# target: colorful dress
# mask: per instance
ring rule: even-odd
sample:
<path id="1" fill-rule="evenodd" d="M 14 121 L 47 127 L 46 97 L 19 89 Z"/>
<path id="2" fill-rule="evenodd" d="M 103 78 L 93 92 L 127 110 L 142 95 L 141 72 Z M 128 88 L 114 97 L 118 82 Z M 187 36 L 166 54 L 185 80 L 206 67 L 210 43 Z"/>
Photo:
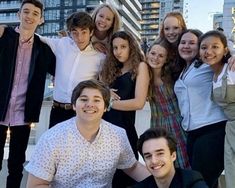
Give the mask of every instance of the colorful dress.
<path id="1" fill-rule="evenodd" d="M 169 131 L 176 137 L 177 141 L 177 153 L 176 166 L 182 168 L 190 168 L 190 166 L 187 153 L 186 142 L 186 134 L 184 130 L 182 129 L 181 124 L 182 119 L 178 105 L 177 99 L 174 92 L 173 87 L 162 85 L 160 86 L 155 86 L 154 89 L 154 95 L 153 100 L 150 101 L 151 113 L 151 127 L 163 127 L 167 129 Z"/>

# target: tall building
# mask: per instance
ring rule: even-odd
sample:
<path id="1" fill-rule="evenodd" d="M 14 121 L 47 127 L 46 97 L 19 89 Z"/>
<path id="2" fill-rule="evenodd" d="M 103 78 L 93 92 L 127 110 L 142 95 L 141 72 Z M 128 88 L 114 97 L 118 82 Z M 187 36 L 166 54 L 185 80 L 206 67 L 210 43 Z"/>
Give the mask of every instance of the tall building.
<path id="1" fill-rule="evenodd" d="M 142 5 L 142 12 L 141 29 L 142 27 L 141 33 L 141 37 L 143 41 L 151 41 L 155 40 L 158 35 L 159 27 L 159 17 L 160 1 L 152 0 L 140 0 L 140 1 Z"/>
<path id="2" fill-rule="evenodd" d="M 227 37 L 235 42 L 235 1 L 233 0 L 224 0 L 223 13 L 223 25 L 222 23 L 224 31 L 224 32 Z"/>
<path id="3" fill-rule="evenodd" d="M 140 2 L 137 0 L 78 0 L 43 0 L 45 7 L 44 17 L 46 22 L 39 28 L 37 32 L 44 35 L 53 37 L 58 35 L 58 31 L 65 29 L 65 21 L 68 16 L 73 12 L 78 11 L 86 11 L 90 13 L 98 5 L 104 2 L 110 3 L 116 7 L 122 19 L 124 28 L 129 31 L 133 33 L 140 40 L 140 33 L 141 27 L 140 22 L 141 18 L 141 14 L 140 12 L 142 8 Z M 18 24 L 17 13 L 19 9 L 21 0 L 0 0 L 0 23 L 3 24 L 13 25 L 13 26 Z"/>
<path id="4" fill-rule="evenodd" d="M 160 14 L 159 18 L 160 22 L 161 22 L 166 14 L 167 13 L 173 11 L 175 11 L 183 13 L 184 0 L 160 0 Z"/>
<path id="5" fill-rule="evenodd" d="M 224 0 L 223 13 L 217 13 L 213 15 L 213 29 L 215 29 L 219 27 L 223 28 L 225 34 L 227 38 L 230 43 L 230 44 L 234 44 L 233 47 L 234 50 L 232 51 L 235 51 L 235 1 L 233 0 Z M 232 47 L 232 45 L 229 46 Z"/>
<path id="6" fill-rule="evenodd" d="M 216 29 L 220 27 L 221 28 L 223 28 L 223 14 L 221 13 L 215 13 L 213 16 L 213 29 Z"/>

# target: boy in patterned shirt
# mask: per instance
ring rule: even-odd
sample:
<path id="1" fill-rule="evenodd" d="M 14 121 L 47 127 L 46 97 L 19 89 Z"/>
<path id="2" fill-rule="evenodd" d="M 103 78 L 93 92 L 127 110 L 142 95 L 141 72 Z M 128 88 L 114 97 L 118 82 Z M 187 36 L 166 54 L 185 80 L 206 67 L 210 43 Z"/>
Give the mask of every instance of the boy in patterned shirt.
<path id="1" fill-rule="evenodd" d="M 126 173 L 137 181 L 140 181 L 150 175 L 146 168 L 136 160 L 128 140 L 125 130 L 101 119 L 109 104 L 110 96 L 110 91 L 104 84 L 96 80 L 88 80 L 79 83 L 73 91 L 71 102 L 76 113 L 76 117 L 70 119 L 60 123 L 46 132 L 41 138 L 37 145 L 34 153 L 29 163 L 25 168 L 29 173 L 27 188 L 33 188 L 40 186 L 62 188 L 88 187 L 91 188 L 112 187 L 112 178 L 116 168 L 122 169 Z"/>

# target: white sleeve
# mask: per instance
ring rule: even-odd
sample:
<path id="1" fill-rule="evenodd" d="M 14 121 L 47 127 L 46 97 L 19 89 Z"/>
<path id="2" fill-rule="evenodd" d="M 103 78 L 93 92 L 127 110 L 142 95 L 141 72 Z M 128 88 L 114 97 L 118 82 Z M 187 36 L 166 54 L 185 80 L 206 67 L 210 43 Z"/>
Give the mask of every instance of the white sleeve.
<path id="1" fill-rule="evenodd" d="M 235 72 L 230 70 L 228 70 L 228 84 L 231 85 L 235 85 Z"/>
<path id="2" fill-rule="evenodd" d="M 130 144 L 125 130 L 123 130 L 123 135 L 122 133 L 120 137 L 121 141 L 120 139 L 121 147 L 121 151 L 117 167 L 119 169 L 126 169 L 132 167 L 136 162 L 137 161 L 134 154 Z"/>
<path id="3" fill-rule="evenodd" d="M 48 139 L 47 135 L 47 131 L 40 139 L 36 146 L 34 151 L 29 162 L 25 167 L 26 171 L 39 178 L 51 182 L 54 177 L 56 170 L 56 148 L 54 147 L 53 146 L 52 142 Z"/>
<path id="4" fill-rule="evenodd" d="M 49 38 L 44 36 L 38 35 L 41 41 L 47 44 L 51 49 L 55 55 L 56 55 L 59 43 L 61 39 L 59 38 Z"/>

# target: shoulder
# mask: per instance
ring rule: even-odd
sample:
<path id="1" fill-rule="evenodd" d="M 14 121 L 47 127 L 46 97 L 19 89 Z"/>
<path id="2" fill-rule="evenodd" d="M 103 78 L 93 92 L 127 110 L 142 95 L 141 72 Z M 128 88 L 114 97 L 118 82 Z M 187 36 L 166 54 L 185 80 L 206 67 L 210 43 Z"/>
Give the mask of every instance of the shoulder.
<path id="1" fill-rule="evenodd" d="M 207 188 L 207 186 L 204 180 L 203 179 L 202 175 L 198 172 L 193 170 L 180 169 L 176 170 L 181 173 L 183 184 L 186 186 L 184 187 L 199 188 Z"/>
<path id="2" fill-rule="evenodd" d="M 148 66 L 146 62 L 140 62 L 138 67 L 140 68 L 138 69 L 143 69 L 144 67 L 144 69 L 148 68 Z"/>
<path id="3" fill-rule="evenodd" d="M 46 131 L 43 135 L 43 139 L 44 139 L 50 142 L 50 141 L 61 140 L 62 138 L 66 138 L 69 132 L 73 132 L 73 127 L 75 123 L 75 117 L 72 118 L 57 124 L 53 127 Z"/>
<path id="4" fill-rule="evenodd" d="M 0 38 L 4 36 L 2 35 L 6 35 L 7 34 L 10 38 L 16 35 L 19 35 L 15 30 L 13 27 L 9 27 L 6 25 L 0 25 Z"/>
<path id="5" fill-rule="evenodd" d="M 124 129 L 113 124 L 102 119 L 101 123 L 105 130 L 110 132 L 111 133 L 115 134 L 116 135 L 123 135 L 124 132 L 125 134 L 125 129 Z"/>
<path id="6" fill-rule="evenodd" d="M 157 188 L 157 186 L 153 177 L 154 176 L 150 176 L 145 179 L 137 183 L 136 185 L 132 186 L 132 188 Z"/>
<path id="7" fill-rule="evenodd" d="M 0 36 L 1 38 L 5 30 L 6 27 L 7 29 L 7 25 L 0 25 Z"/>
<path id="8" fill-rule="evenodd" d="M 122 140 L 120 141 L 124 140 L 125 141 L 124 137 L 125 138 L 126 136 L 127 138 L 125 129 L 122 128 L 115 125 L 104 120 L 102 120 L 101 123 L 104 131 L 102 132 L 104 132 L 106 136 L 111 137 L 117 141 L 118 140 Z"/>

